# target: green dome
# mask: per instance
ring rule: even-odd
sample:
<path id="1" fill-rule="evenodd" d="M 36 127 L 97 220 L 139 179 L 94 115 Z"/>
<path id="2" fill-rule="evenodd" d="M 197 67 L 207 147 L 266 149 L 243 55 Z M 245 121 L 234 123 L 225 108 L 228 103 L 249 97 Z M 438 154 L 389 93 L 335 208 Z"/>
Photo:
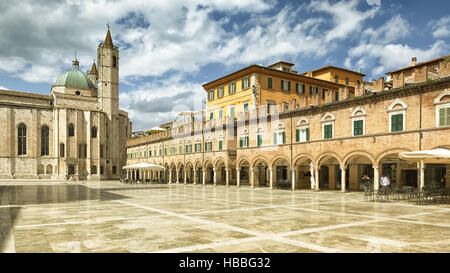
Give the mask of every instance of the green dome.
<path id="1" fill-rule="evenodd" d="M 95 86 L 91 80 L 87 77 L 87 75 L 82 72 L 78 70 L 78 61 L 76 61 L 76 65 L 74 65 L 72 70 L 64 73 L 58 77 L 55 84 L 56 86 L 60 85 L 61 86 L 66 86 L 70 87 L 79 88 L 90 89 L 95 88 Z"/>

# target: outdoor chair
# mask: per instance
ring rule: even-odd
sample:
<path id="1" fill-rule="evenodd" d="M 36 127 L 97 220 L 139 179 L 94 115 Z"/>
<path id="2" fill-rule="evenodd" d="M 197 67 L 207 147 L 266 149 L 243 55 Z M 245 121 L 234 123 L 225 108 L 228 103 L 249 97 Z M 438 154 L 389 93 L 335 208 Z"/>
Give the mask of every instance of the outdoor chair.
<path id="1" fill-rule="evenodd" d="M 374 201 L 375 199 L 375 191 L 366 186 L 363 187 L 364 191 L 364 200 L 365 202 L 370 201 Z"/>

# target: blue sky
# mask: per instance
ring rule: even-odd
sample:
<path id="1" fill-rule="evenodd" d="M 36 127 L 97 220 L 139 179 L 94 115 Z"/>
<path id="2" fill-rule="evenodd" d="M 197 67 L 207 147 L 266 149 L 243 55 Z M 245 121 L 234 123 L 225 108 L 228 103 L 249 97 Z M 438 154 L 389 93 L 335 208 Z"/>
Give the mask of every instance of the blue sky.
<path id="1" fill-rule="evenodd" d="M 144 130 L 172 120 L 179 111 L 199 109 L 205 94 L 201 85 L 251 64 L 269 65 L 280 60 L 291 61 L 297 65 L 293 68 L 302 73 L 329 64 L 365 72 L 367 81 L 383 76 L 386 72 L 409 65 L 412 57 L 417 57 L 419 62 L 444 55 L 450 54 L 450 1 L 330 0 L 326 1 L 248 0 L 200 0 L 196 1 L 176 0 L 159 1 L 137 0 L 110 1 L 106 0 L 78 0 L 40 1 L 25 0 L 18 2 L 0 1 L 0 89 L 5 89 L 48 94 L 58 75 L 70 69 L 75 49 L 83 71 L 88 70 L 96 56 L 97 45 L 105 38 L 106 24 L 110 21 L 113 40 L 120 50 L 120 108 L 128 111 L 135 131 Z"/>

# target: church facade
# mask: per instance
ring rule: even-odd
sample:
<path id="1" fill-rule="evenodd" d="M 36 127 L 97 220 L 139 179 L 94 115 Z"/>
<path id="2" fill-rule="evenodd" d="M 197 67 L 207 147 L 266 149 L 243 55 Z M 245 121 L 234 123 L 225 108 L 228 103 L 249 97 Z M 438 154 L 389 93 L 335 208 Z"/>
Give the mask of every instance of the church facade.
<path id="1" fill-rule="evenodd" d="M 60 75 L 52 87 L 50 95 L 4 90 L 0 90 L 0 127 L 2 131 L 0 135 L 0 178 L 4 179 L 25 178 L 40 178 L 60 180 L 96 180 L 119 179 L 122 168 L 126 163 L 126 145 L 127 139 L 131 134 L 131 124 L 128 117 L 128 113 L 119 109 L 119 50 L 113 44 L 109 28 L 105 40 L 98 47 L 97 65 L 93 63 L 91 70 L 85 74 L 79 70 L 79 61 L 75 58 L 72 63 L 72 69 Z"/>

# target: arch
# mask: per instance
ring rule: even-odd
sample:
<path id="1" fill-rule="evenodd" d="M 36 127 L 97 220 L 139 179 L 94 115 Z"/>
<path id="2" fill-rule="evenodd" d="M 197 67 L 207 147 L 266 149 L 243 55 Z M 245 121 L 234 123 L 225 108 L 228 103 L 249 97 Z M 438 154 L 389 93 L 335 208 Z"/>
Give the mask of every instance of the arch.
<path id="1" fill-rule="evenodd" d="M 250 160 L 246 157 L 241 157 L 237 162 L 237 167 L 238 169 L 241 168 L 242 163 L 245 161 L 247 161 L 247 162 L 250 166 Z"/>
<path id="2" fill-rule="evenodd" d="M 284 123 L 283 122 L 280 122 L 276 123 L 276 124 L 274 128 L 275 131 L 280 131 L 285 129 Z"/>
<path id="3" fill-rule="evenodd" d="M 443 103 L 450 102 L 450 101 L 444 100 L 446 101 L 441 101 L 444 97 L 449 96 L 450 96 L 450 90 L 447 89 L 442 92 L 442 93 L 438 95 L 434 101 L 434 104 L 438 104 Z"/>
<path id="4" fill-rule="evenodd" d="M 41 128 L 41 156 L 48 156 L 49 154 L 49 128 L 47 125 L 43 125 Z"/>
<path id="5" fill-rule="evenodd" d="M 321 121 L 323 122 L 327 122 L 334 121 L 335 119 L 334 115 L 329 112 L 327 112 L 323 117 Z M 332 118 L 328 120 L 327 119 L 328 117 Z"/>
<path id="6" fill-rule="evenodd" d="M 395 106 L 397 105 L 401 105 L 402 109 L 405 110 L 407 109 L 407 105 L 402 101 L 398 98 L 393 101 L 395 102 L 392 102 L 388 108 L 388 111 L 393 111 Z"/>
<path id="7" fill-rule="evenodd" d="M 214 165 L 215 167 L 219 167 L 221 165 L 218 163 L 222 162 L 225 166 L 226 168 L 227 166 L 226 161 L 223 157 L 219 157 L 214 160 Z"/>
<path id="8" fill-rule="evenodd" d="M 264 128 L 262 126 L 258 126 L 255 132 L 257 133 L 255 134 L 262 134 L 264 132 Z"/>
<path id="9" fill-rule="evenodd" d="M 208 158 L 205 158 L 203 166 L 205 169 L 210 165 L 213 167 L 214 167 L 214 163 L 212 159 Z"/>
<path id="10" fill-rule="evenodd" d="M 241 130 L 241 136 L 247 136 L 248 134 L 248 130 L 249 129 L 245 128 Z"/>
<path id="11" fill-rule="evenodd" d="M 258 164 L 256 163 L 263 162 L 267 167 L 271 166 L 269 164 L 269 160 L 265 157 L 261 155 L 260 155 L 256 157 L 251 161 L 253 162 L 250 162 L 250 166 L 254 167 Z"/>
<path id="12" fill-rule="evenodd" d="M 37 173 L 40 174 L 44 174 L 45 168 L 44 170 L 44 165 L 43 164 L 39 164 L 37 169 Z"/>
<path id="13" fill-rule="evenodd" d="M 362 108 L 358 106 L 358 107 L 355 108 L 352 112 L 351 117 L 357 117 L 364 116 L 366 115 L 366 111 Z M 358 114 L 358 112 L 362 112 L 362 114 Z"/>
<path id="14" fill-rule="evenodd" d="M 333 157 L 338 161 L 339 165 L 343 166 L 342 165 L 342 160 L 339 155 L 333 152 L 325 152 L 317 156 L 314 164 L 316 168 L 319 167 L 319 164 L 323 158 L 328 157 L 326 156 Z"/>
<path id="15" fill-rule="evenodd" d="M 192 161 L 188 160 L 188 162 L 187 160 L 185 166 L 186 164 L 186 168 L 191 168 L 192 166 L 192 169 L 195 165 Z"/>
<path id="16" fill-rule="evenodd" d="M 311 155 L 303 153 L 301 154 L 299 154 L 294 157 L 293 162 L 293 166 L 296 166 L 302 158 L 305 158 L 309 160 L 314 163 L 314 159 Z M 303 161 L 304 160 L 300 161 L 303 162 Z"/>
<path id="17" fill-rule="evenodd" d="M 97 128 L 96 126 L 92 126 L 91 129 L 91 138 L 97 138 Z"/>
<path id="18" fill-rule="evenodd" d="M 185 165 L 183 161 L 179 160 L 181 161 L 178 161 L 176 165 L 178 170 L 179 169 L 181 169 L 179 168 L 183 166 L 184 168 L 184 164 Z"/>
<path id="19" fill-rule="evenodd" d="M 287 161 L 290 166 L 290 160 L 287 156 L 281 155 L 279 155 L 275 157 L 269 162 L 271 168 L 273 168 L 275 162 L 280 159 L 283 159 Z"/>
<path id="20" fill-rule="evenodd" d="M 350 152 L 346 155 L 343 157 L 342 161 L 344 164 L 344 166 L 347 166 L 350 159 L 355 156 L 364 156 L 368 158 L 371 162 L 372 165 L 376 164 L 375 163 L 375 159 L 373 155 L 368 152 L 361 150 L 357 150 Z"/>
<path id="21" fill-rule="evenodd" d="M 202 167 L 202 162 L 200 160 L 196 160 L 194 163 L 194 167 L 197 169 L 201 167 Z"/>
<path id="22" fill-rule="evenodd" d="M 302 126 L 309 125 L 309 121 L 304 117 L 303 117 L 295 124 L 298 126 Z M 304 123 L 304 124 L 301 123 L 305 122 Z"/>
<path id="23" fill-rule="evenodd" d="M 46 168 L 46 174 L 52 174 L 53 172 L 53 166 L 50 164 L 48 164 Z"/>
<path id="24" fill-rule="evenodd" d="M 75 173 L 75 168 L 73 164 L 69 164 L 68 167 L 68 175 L 74 175 Z"/>
<path id="25" fill-rule="evenodd" d="M 176 163 L 172 161 L 172 162 L 169 163 L 169 165 L 170 169 L 175 168 L 176 168 Z"/>
<path id="26" fill-rule="evenodd" d="M 382 152 L 376 157 L 375 162 L 376 165 L 379 165 L 381 160 L 386 156 L 390 154 L 393 154 L 403 152 L 407 152 L 411 151 L 411 149 L 403 148 L 391 148 L 393 149 L 389 149 Z"/>

